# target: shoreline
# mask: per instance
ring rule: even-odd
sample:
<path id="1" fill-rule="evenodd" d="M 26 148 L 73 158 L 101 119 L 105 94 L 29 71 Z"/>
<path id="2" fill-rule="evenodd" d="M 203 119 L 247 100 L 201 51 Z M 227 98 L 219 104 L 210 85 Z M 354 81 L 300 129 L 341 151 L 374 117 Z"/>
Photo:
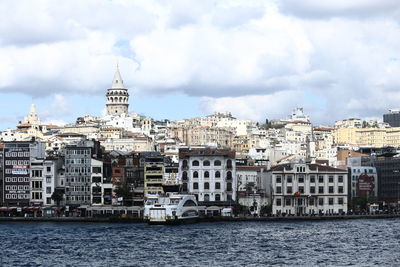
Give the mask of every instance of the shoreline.
<path id="1" fill-rule="evenodd" d="M 360 215 L 326 216 L 301 216 L 279 217 L 207 217 L 199 218 L 197 222 L 279 222 L 302 221 L 319 221 L 342 220 L 371 219 L 385 219 L 400 218 L 400 214 L 380 214 L 376 215 Z M 76 222 L 99 223 L 146 223 L 140 218 L 127 218 L 105 217 L 0 217 L 0 223 L 3 222 Z"/>

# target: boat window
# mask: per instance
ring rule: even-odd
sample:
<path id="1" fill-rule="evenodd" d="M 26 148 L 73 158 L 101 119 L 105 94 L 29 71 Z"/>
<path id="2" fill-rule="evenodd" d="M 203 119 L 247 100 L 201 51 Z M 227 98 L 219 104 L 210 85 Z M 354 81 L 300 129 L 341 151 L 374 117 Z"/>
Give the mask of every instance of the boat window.
<path id="1" fill-rule="evenodd" d="M 187 200 L 184 204 L 183 206 L 197 206 L 195 202 L 191 200 Z"/>

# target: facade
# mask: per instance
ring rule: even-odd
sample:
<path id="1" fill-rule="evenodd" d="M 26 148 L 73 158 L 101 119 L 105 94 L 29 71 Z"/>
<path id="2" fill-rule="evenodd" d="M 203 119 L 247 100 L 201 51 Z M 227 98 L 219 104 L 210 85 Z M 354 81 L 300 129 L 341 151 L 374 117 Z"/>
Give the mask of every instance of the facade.
<path id="1" fill-rule="evenodd" d="M 85 205 L 90 205 L 91 201 L 91 187 L 92 169 L 91 171 L 92 163 L 91 159 L 100 157 L 101 152 L 99 148 L 99 143 L 95 141 L 86 141 L 75 145 L 70 145 L 66 147 L 65 154 L 65 188 L 66 204 L 74 206 Z"/>
<path id="2" fill-rule="evenodd" d="M 194 194 L 199 202 L 208 203 L 226 202 L 230 203 L 236 199 L 236 189 L 237 185 L 236 176 L 236 170 L 235 151 L 228 149 L 220 149 L 207 147 L 199 148 L 192 148 L 181 148 L 179 151 L 179 173 L 182 184 L 183 191 Z"/>
<path id="3" fill-rule="evenodd" d="M 128 91 L 124 86 L 122 78 L 120 73 L 118 67 L 117 68 L 116 73 L 115 73 L 111 88 L 107 90 L 106 99 L 107 99 L 106 106 L 107 111 L 107 115 L 112 115 L 112 116 L 124 114 L 128 114 L 129 100 L 129 95 Z"/>
<path id="4" fill-rule="evenodd" d="M 31 162 L 36 158 L 43 159 L 45 155 L 45 144 L 38 142 L 6 142 L 5 141 L 3 151 L 3 204 L 11 206 L 28 206 L 31 199 Z"/>
<path id="5" fill-rule="evenodd" d="M 164 161 L 164 156 L 156 152 L 151 153 L 144 153 L 140 154 L 145 157 L 143 159 L 144 165 L 144 198 L 151 196 L 156 196 L 160 195 L 164 193 L 163 186 L 165 182 L 164 177 L 165 172 Z"/>
<path id="6" fill-rule="evenodd" d="M 384 122 L 389 124 L 392 127 L 400 127 L 400 110 L 389 110 L 389 113 L 383 115 L 383 120 Z"/>
<path id="7" fill-rule="evenodd" d="M 272 211 L 274 215 L 279 215 L 283 214 L 292 215 L 321 214 L 334 214 L 347 212 L 348 199 L 347 194 L 347 170 L 343 170 L 321 165 L 300 163 L 293 163 L 291 164 L 284 164 L 275 166 L 270 169 L 268 180 L 271 184 L 272 190 Z"/>
<path id="8" fill-rule="evenodd" d="M 348 174 L 349 202 L 355 197 L 362 197 L 371 202 L 378 200 L 378 178 L 377 171 L 375 167 L 353 166 L 348 168 Z"/>

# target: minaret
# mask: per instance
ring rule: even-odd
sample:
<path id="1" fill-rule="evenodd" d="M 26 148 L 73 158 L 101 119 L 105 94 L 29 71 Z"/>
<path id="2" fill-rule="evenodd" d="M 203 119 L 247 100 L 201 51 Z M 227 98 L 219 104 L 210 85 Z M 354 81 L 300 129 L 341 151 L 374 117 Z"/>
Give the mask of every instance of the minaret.
<path id="1" fill-rule="evenodd" d="M 107 111 L 107 115 L 120 115 L 125 113 L 126 114 L 128 113 L 129 101 L 129 97 L 128 90 L 124 88 L 123 80 L 119 71 L 118 64 L 117 67 L 112 84 L 111 88 L 107 90 L 106 99 L 107 97 L 106 105 Z"/>

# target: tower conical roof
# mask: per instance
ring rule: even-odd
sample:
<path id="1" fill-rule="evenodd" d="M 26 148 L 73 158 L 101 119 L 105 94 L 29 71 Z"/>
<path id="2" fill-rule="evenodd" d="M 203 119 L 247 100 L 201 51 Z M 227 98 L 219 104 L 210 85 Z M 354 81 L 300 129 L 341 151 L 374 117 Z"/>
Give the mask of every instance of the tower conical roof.
<path id="1" fill-rule="evenodd" d="M 124 88 L 124 86 L 122 78 L 120 73 L 119 70 L 118 65 L 112 82 L 112 87 L 110 88 L 115 89 L 119 89 Z"/>

